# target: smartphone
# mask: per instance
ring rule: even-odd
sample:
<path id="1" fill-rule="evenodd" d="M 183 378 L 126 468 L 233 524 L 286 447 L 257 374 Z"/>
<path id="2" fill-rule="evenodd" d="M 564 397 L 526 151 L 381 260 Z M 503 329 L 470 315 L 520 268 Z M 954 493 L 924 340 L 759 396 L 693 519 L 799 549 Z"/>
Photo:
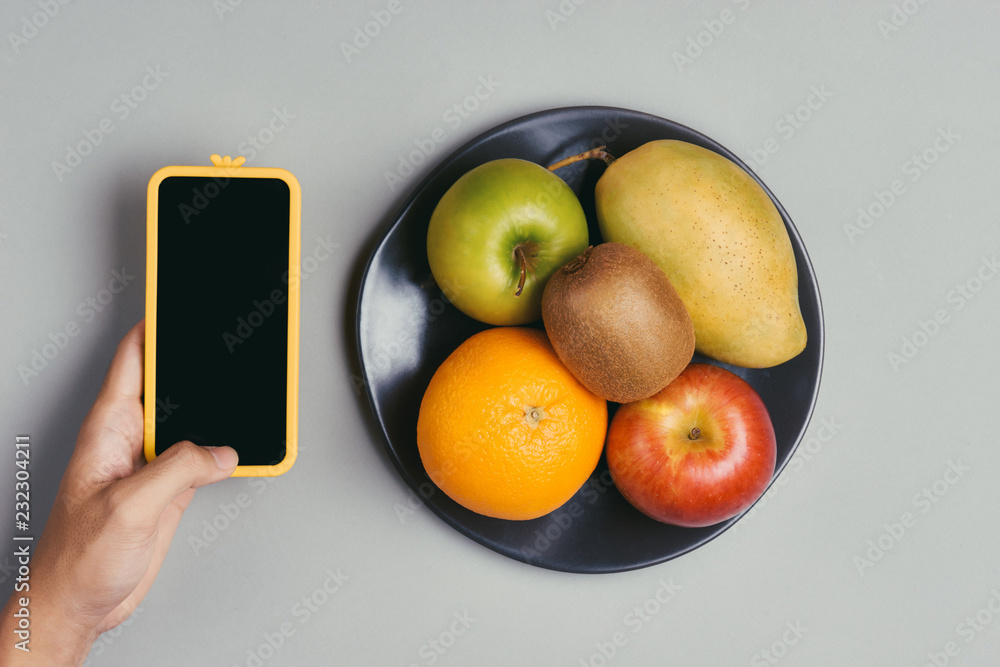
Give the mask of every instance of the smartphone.
<path id="1" fill-rule="evenodd" d="M 301 191 L 295 176 L 283 169 L 242 167 L 243 160 L 212 155 L 213 166 L 167 166 L 156 172 L 149 182 L 147 196 L 147 251 L 144 404 L 144 451 L 148 462 L 182 439 L 202 446 L 231 446 L 239 453 L 239 465 L 233 476 L 276 476 L 289 470 L 297 457 L 297 431 Z"/>

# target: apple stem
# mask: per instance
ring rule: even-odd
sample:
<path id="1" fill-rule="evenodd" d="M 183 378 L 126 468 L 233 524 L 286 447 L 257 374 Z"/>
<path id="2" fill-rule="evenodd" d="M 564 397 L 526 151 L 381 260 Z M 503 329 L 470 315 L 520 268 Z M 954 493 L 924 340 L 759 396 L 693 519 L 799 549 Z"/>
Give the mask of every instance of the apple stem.
<path id="1" fill-rule="evenodd" d="M 697 440 L 700 436 L 701 432 L 699 428 L 695 427 L 690 431 L 688 438 L 693 441 L 693 440 Z"/>
<path id="2" fill-rule="evenodd" d="M 519 263 L 520 269 L 520 275 L 519 280 L 515 294 L 515 297 L 519 297 L 521 294 L 526 281 L 527 269 L 527 263 L 524 251 L 521 245 L 517 245 L 514 250 L 514 254 Z"/>
<path id="3" fill-rule="evenodd" d="M 606 146 L 600 146 L 591 150 L 564 159 L 551 165 L 547 169 L 551 172 L 578 161 L 590 159 L 602 159 L 607 165 L 611 165 L 616 159 L 612 154 L 608 152 Z"/>

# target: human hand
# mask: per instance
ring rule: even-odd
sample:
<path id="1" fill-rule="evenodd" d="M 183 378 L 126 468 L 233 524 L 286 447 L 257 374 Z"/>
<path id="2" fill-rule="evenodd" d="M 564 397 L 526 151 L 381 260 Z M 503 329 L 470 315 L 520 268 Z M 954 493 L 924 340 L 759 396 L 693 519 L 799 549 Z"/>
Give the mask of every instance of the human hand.
<path id="1" fill-rule="evenodd" d="M 150 463 L 145 463 L 143 448 L 143 376 L 144 322 L 138 323 L 121 341 L 96 401 L 84 421 L 47 522 L 31 560 L 30 591 L 14 593 L 0 617 L 0 664 L 81 665 L 98 635 L 120 624 L 132 614 L 152 585 L 182 515 L 197 488 L 232 475 L 239 461 L 234 449 L 199 447 L 185 440 L 170 447 Z M 17 597 L 29 597 L 30 623 L 30 654 L 15 648 L 13 608 Z"/>

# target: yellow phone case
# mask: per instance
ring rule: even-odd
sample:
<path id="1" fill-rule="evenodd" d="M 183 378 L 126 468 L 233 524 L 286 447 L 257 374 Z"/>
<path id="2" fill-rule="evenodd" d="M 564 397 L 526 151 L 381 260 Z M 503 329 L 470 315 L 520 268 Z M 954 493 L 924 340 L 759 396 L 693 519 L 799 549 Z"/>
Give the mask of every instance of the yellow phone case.
<path id="1" fill-rule="evenodd" d="M 301 190 L 297 179 L 287 170 L 276 168 L 242 167 L 245 158 L 211 155 L 212 166 L 170 166 L 162 168 L 153 175 L 148 185 L 147 196 L 146 324 L 145 331 L 144 396 L 149 397 L 156 396 L 156 358 L 158 199 L 159 186 L 164 179 L 175 176 L 279 179 L 287 184 L 290 194 L 289 220 L 290 226 L 289 249 L 288 313 L 287 404 L 285 458 L 275 465 L 239 465 L 232 476 L 277 476 L 289 471 L 297 457 L 297 433 L 299 347 L 301 212 Z M 156 411 L 155 401 L 149 400 L 144 403 L 144 451 L 146 460 L 151 461 L 156 455 L 155 437 Z"/>

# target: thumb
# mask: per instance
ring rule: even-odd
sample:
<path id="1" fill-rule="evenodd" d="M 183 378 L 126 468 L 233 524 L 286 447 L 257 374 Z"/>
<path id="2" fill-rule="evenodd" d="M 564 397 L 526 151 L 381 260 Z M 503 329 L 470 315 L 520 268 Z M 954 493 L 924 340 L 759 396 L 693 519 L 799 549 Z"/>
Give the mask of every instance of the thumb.
<path id="1" fill-rule="evenodd" d="M 185 491 L 225 479 L 231 476 L 238 463 L 238 456 L 235 450 L 229 447 L 200 447 L 189 441 L 182 441 L 173 445 L 132 475 L 117 482 L 118 492 L 134 500 L 133 508 L 140 514 L 139 519 L 147 525 L 155 524 L 166 508 L 176 497 Z"/>

